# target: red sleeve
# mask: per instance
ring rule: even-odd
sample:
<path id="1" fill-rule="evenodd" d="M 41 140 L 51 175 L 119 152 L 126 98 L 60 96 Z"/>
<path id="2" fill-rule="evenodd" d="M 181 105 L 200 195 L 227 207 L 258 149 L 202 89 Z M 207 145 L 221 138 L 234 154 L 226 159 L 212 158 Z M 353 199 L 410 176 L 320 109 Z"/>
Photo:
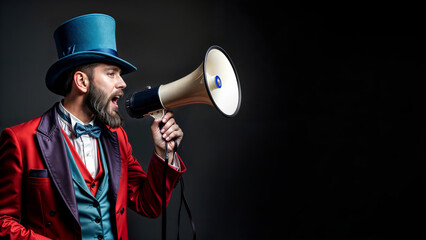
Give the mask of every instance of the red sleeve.
<path id="1" fill-rule="evenodd" d="M 22 180 L 23 168 L 20 145 L 18 140 L 12 129 L 8 128 L 3 131 L 0 137 L 0 216 L 0 237 L 8 239 L 23 239 L 27 240 L 36 239 L 44 240 L 49 238 L 44 237 L 32 231 L 27 229 L 19 223 L 21 212 Z"/>
<path id="2" fill-rule="evenodd" d="M 161 209 L 162 203 L 161 199 L 162 185 L 162 175 L 163 173 L 164 161 L 158 157 L 155 153 L 152 154 L 151 161 L 149 165 L 147 173 L 144 171 L 136 159 L 132 155 L 132 149 L 130 144 L 126 141 L 127 146 L 128 166 L 128 206 L 138 213 L 148 217 L 157 217 L 161 215 Z M 178 155 L 182 170 L 178 171 L 171 167 L 168 169 L 166 182 L 167 204 L 168 204 L 173 189 L 178 179 L 187 169 Z"/>

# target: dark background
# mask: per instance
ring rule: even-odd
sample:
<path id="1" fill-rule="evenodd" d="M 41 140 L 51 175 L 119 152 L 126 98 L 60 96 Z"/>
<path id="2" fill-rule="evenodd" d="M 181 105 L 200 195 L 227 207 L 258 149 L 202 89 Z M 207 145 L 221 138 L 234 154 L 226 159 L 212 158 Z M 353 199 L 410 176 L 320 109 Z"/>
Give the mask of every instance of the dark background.
<path id="1" fill-rule="evenodd" d="M 193 71 L 202 61 L 209 46 L 216 44 L 224 48 L 231 57 L 238 71 L 242 88 L 242 106 L 236 118 L 227 119 L 207 105 L 192 105 L 175 109 L 176 118 L 185 134 L 180 153 L 189 170 L 185 175 L 185 190 L 196 225 L 198 239 L 424 239 L 425 235 L 425 163 L 426 152 L 425 97 L 424 93 L 426 44 L 425 33 L 426 16 L 420 5 L 360 2 L 335 4 L 282 3 L 278 1 L 72 1 L 44 1 L 0 0 L 0 129 L 27 121 L 40 115 L 61 98 L 48 91 L 44 83 L 45 72 L 57 58 L 52 33 L 60 23 L 79 15 L 96 12 L 111 14 L 117 21 L 117 44 L 119 55 L 138 67 L 139 71 L 125 76 L 128 94 L 141 90 L 147 85 L 154 86 L 175 80 Z M 125 128 L 133 146 L 135 155 L 146 170 L 153 147 L 149 130 L 152 119 L 131 120 L 123 110 L 126 120 Z M 129 211 L 129 239 L 160 239 L 161 219 L 147 219 Z M 169 236 L 176 234 L 177 210 L 180 194 L 177 187 L 168 209 Z M 184 239 L 190 239 L 190 228 L 185 214 L 182 228 Z"/>

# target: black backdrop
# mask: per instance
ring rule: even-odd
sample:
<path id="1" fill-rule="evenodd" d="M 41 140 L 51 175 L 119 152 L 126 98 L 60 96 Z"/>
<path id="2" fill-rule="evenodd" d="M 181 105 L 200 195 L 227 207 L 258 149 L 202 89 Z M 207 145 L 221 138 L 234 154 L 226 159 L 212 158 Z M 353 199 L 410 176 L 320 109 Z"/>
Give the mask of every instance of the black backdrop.
<path id="1" fill-rule="evenodd" d="M 315 4 L 239 1 L 44 1 L 0 0 L 0 7 L 0 129 L 26 121 L 40 115 L 61 98 L 49 92 L 43 83 L 47 68 L 57 59 L 52 33 L 59 24 L 70 18 L 87 13 L 98 12 L 112 15 L 117 20 L 117 43 L 120 56 L 137 66 L 140 70 L 125 77 L 128 93 L 175 80 L 188 74 L 200 64 L 208 47 L 216 43 L 227 51 L 236 65 L 242 86 L 242 106 L 237 117 L 227 120 L 210 106 L 196 105 L 175 109 L 176 119 L 186 134 L 180 152 L 189 171 L 185 174 L 186 194 L 193 212 L 199 239 L 388 239 L 392 238 L 423 239 L 425 226 L 424 185 L 425 133 L 424 97 L 425 17 L 420 5 L 355 3 L 351 4 Z M 149 131 L 150 119 L 131 120 L 127 115 L 125 127 L 134 149 L 134 154 L 146 170 L 153 147 Z M 129 211 L 129 239 L 160 239 L 161 220 L 143 218 Z M 169 206 L 169 235 L 175 234 L 179 192 L 175 191 Z M 185 240 L 190 237 L 189 225 L 185 217 L 182 229 Z"/>

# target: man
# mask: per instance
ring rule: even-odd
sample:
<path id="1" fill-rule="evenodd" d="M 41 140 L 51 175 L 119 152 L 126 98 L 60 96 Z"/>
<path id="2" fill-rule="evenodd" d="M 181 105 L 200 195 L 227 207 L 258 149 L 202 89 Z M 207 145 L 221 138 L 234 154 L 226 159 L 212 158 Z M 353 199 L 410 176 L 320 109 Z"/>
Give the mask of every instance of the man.
<path id="1" fill-rule="evenodd" d="M 144 216 L 156 217 L 161 214 L 161 192 L 163 168 L 165 152 L 173 150 L 175 142 L 171 141 L 165 150 L 165 142 L 175 138 L 178 144 L 182 141 L 183 133 L 170 112 L 152 124 L 151 129 L 155 147 L 147 173 L 143 171 L 136 159 L 132 155 L 132 149 L 124 130 L 120 127 L 123 121 L 118 111 L 117 101 L 123 96 L 123 89 L 127 86 L 120 75 L 135 71 L 135 67 L 117 56 L 115 38 L 115 20 L 109 16 L 101 14 L 89 14 L 72 19 L 59 26 L 54 34 L 59 58 L 48 70 L 46 78 L 46 85 L 52 92 L 64 96 L 62 100 L 41 116 L 30 121 L 4 130 L 0 138 L 0 238 L 12 239 L 128 239 L 127 230 L 127 206 Z M 177 180 L 186 169 L 178 155 L 170 154 L 169 163 L 171 167 L 167 172 L 167 202 Z M 161 120 L 165 126 L 160 130 L 159 125 Z"/>

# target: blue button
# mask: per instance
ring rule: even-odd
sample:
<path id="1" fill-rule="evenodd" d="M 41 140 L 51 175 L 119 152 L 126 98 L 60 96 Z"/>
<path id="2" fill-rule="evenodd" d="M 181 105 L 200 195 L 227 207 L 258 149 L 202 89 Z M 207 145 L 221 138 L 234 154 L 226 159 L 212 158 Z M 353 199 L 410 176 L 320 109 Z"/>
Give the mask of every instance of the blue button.
<path id="1" fill-rule="evenodd" d="M 217 87 L 220 88 L 222 87 L 222 82 L 219 76 L 217 74 L 215 77 L 215 82 Z"/>

